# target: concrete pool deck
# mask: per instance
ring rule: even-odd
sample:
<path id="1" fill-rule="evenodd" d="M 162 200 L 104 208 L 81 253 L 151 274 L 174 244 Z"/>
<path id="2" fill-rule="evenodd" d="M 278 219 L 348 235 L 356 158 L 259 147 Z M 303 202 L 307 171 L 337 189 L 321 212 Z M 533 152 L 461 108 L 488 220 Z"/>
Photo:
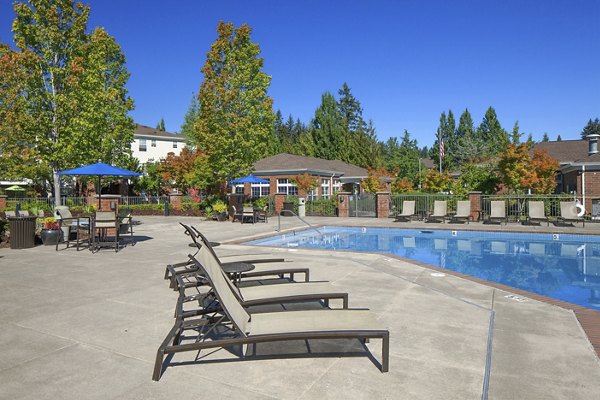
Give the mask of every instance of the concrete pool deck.
<path id="1" fill-rule="evenodd" d="M 315 250 L 262 248 L 230 243 L 246 238 L 275 233 L 278 218 L 271 218 L 268 224 L 211 223 L 190 217 L 137 217 L 136 236 L 139 242 L 116 253 L 107 249 L 95 254 L 71 249 L 55 252 L 52 246 L 21 250 L 0 249 L 0 352 L 0 399 L 159 399 L 164 398 L 351 399 L 482 399 L 486 387 L 489 399 L 597 399 L 600 395 L 600 362 L 572 311 L 530 299 L 520 302 L 506 297 L 511 293 L 449 274 L 437 276 L 432 269 L 383 255 Z M 368 354 L 380 361 L 381 341 L 371 340 L 368 353 L 355 341 L 310 341 L 310 356 L 305 343 L 260 344 L 257 356 L 240 361 L 227 350 L 218 350 L 196 362 L 196 353 L 176 354 L 158 382 L 150 380 L 157 348 L 172 326 L 176 295 L 163 279 L 165 264 L 185 260 L 190 248 L 178 221 L 195 225 L 211 240 L 223 242 L 215 251 L 225 259 L 235 254 L 278 256 L 293 264 L 311 267 L 311 280 L 328 280 L 350 293 L 350 307 L 370 308 L 390 331 L 390 372 L 382 375 Z M 587 228 L 501 226 L 426 224 L 427 228 L 543 231 L 600 234 L 600 224 L 588 224 Z M 422 223 L 398 223 L 370 219 L 312 218 L 307 219 L 314 224 L 358 226 L 423 227 Z M 295 218 L 280 218 L 283 229 L 304 229 L 303 224 Z M 328 356 L 313 358 L 314 352 Z M 489 385 L 485 384 L 488 363 Z"/>

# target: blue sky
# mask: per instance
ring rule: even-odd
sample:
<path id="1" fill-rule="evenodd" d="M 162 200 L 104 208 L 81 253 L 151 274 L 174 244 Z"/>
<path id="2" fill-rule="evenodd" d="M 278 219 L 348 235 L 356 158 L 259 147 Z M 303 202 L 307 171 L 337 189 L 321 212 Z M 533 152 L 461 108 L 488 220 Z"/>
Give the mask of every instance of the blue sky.
<path id="1" fill-rule="evenodd" d="M 380 140 L 401 135 L 406 128 L 420 145 L 431 145 L 441 112 L 451 108 L 457 119 L 465 108 L 469 109 L 477 126 L 488 106 L 494 107 L 504 128 L 510 131 L 517 119 L 522 131 L 539 140 L 546 131 L 553 141 L 559 133 L 563 139 L 577 139 L 588 118 L 600 117 L 600 0 L 562 0 L 531 1 L 503 0 L 405 1 L 225 1 L 91 0 L 91 17 L 88 27 L 104 26 L 123 48 L 131 77 L 127 87 L 137 107 L 132 114 L 137 123 L 153 126 L 163 117 L 168 131 L 179 131 L 193 92 L 198 91 L 202 78 L 200 71 L 211 43 L 216 39 L 216 24 L 221 20 L 249 24 L 253 29 L 253 40 L 259 43 L 265 60 L 264 71 L 273 77 L 269 93 L 273 97 L 275 108 L 309 123 L 324 91 L 336 92 L 346 81 L 363 106 L 365 118 L 373 120 Z M 12 43 L 11 23 L 14 17 L 11 0 L 0 0 L 0 41 Z"/>

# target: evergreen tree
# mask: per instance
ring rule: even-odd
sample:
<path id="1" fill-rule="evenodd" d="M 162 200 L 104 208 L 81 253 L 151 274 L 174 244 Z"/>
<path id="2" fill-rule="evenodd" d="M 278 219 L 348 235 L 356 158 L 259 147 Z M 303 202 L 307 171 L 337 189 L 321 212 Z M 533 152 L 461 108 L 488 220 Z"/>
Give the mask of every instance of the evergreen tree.
<path id="1" fill-rule="evenodd" d="M 468 109 L 466 109 L 461 115 L 459 120 L 459 124 L 457 130 L 457 137 L 473 137 L 474 133 L 474 126 L 473 122 L 472 117 Z"/>
<path id="2" fill-rule="evenodd" d="M 195 183 L 199 188 L 210 187 L 216 188 L 227 180 L 251 172 L 252 163 L 268 154 L 268 142 L 273 139 L 273 125 L 275 117 L 272 108 L 272 99 L 266 94 L 272 78 L 263 72 L 263 59 L 259 57 L 260 51 L 259 45 L 251 41 L 251 28 L 245 24 L 236 29 L 232 23 L 221 22 L 217 26 L 218 37 L 212 45 L 202 70 L 204 77 L 199 94 L 199 111 L 195 126 L 194 142 L 204 154 L 196 160 Z"/>
<path id="3" fill-rule="evenodd" d="M 549 137 L 547 133 L 544 133 L 543 135 L 542 142 L 547 142 L 549 141 Z"/>
<path id="4" fill-rule="evenodd" d="M 439 137 L 439 133 L 441 133 L 444 144 L 444 156 L 442 159 L 442 170 L 453 170 L 456 166 L 455 158 L 453 155 L 454 150 L 457 149 L 458 141 L 456 134 L 456 126 L 452 111 L 450 109 L 447 117 L 445 112 L 442 112 L 438 129 L 436 134 L 436 138 L 432 147 L 429 151 L 429 157 L 433 159 L 438 169 L 439 169 L 440 154 Z"/>
<path id="5" fill-rule="evenodd" d="M 588 135 L 592 134 L 596 134 L 600 135 L 600 121 L 597 117 L 595 120 L 590 119 L 582 131 L 581 134 L 582 139 L 585 139 Z"/>
<path id="6" fill-rule="evenodd" d="M 518 121 L 515 121 L 511 134 L 511 143 L 515 145 L 517 145 L 520 143 L 520 139 L 522 135 L 523 137 L 523 133 L 520 132 L 519 125 Z"/>
<path id="7" fill-rule="evenodd" d="M 162 116 L 161 119 L 157 125 L 156 124 L 156 129 L 160 131 L 166 131 L 164 119 Z"/>
<path id="8" fill-rule="evenodd" d="M 195 133 L 195 125 L 199 110 L 199 105 L 197 97 L 195 94 L 192 94 L 191 100 L 185 115 L 184 116 L 184 121 L 181 126 L 180 132 L 186 139 L 188 145 L 192 145 L 194 139 Z"/>
<path id="9" fill-rule="evenodd" d="M 527 147 L 530 151 L 535 145 L 535 140 L 534 142 L 532 134 L 529 134 L 526 142 L 525 142 L 527 145 Z"/>
<path id="10" fill-rule="evenodd" d="M 311 130 L 313 145 L 313 155 L 318 158 L 333 160 L 339 159 L 344 161 L 348 160 L 349 141 L 344 128 L 344 119 L 339 110 L 338 104 L 334 97 L 331 93 L 327 92 L 322 95 L 322 100 L 320 105 L 315 112 Z"/>
<path id="11" fill-rule="evenodd" d="M 502 128 L 496 114 L 495 110 L 491 107 L 489 107 L 486 112 L 482 122 L 477 130 L 477 139 L 486 144 L 486 150 L 485 155 L 489 157 L 493 157 L 495 156 L 505 149 L 509 141 L 507 132 Z"/>
<path id="12" fill-rule="evenodd" d="M 557 137 L 556 141 L 562 141 L 562 140 L 560 133 Z"/>

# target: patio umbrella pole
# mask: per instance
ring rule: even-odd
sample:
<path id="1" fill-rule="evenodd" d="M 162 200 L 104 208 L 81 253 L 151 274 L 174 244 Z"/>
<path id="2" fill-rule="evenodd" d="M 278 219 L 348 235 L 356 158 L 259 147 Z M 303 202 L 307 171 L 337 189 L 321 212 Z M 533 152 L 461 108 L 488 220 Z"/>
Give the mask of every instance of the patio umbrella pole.
<path id="1" fill-rule="evenodd" d="M 103 175 L 98 175 L 98 211 L 101 211 L 101 176 Z"/>

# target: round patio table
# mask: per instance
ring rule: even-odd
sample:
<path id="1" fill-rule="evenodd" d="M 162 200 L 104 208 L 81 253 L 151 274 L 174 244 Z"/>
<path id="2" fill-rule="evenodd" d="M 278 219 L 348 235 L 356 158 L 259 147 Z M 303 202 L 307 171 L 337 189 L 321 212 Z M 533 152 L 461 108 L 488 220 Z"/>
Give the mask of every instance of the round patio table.
<path id="1" fill-rule="evenodd" d="M 230 263 L 224 263 L 222 266 L 223 271 L 228 274 L 228 275 L 232 280 L 237 287 L 241 281 L 242 275 L 244 272 L 248 272 L 255 269 L 255 265 L 249 263 L 241 262 L 232 262 Z"/>

